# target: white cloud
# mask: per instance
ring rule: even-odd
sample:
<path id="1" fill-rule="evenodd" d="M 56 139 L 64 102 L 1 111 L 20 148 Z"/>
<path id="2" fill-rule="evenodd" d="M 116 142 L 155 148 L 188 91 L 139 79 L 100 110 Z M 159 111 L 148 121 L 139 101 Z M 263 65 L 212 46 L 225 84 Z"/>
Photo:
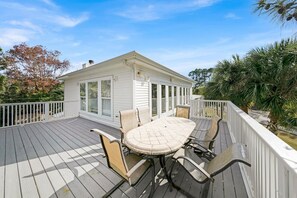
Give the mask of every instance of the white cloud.
<path id="1" fill-rule="evenodd" d="M 122 35 L 115 35 L 113 39 L 113 40 L 122 41 L 127 40 L 130 38 L 128 36 Z"/>
<path id="2" fill-rule="evenodd" d="M 28 11 L 35 11 L 38 10 L 34 7 L 33 7 L 26 5 L 14 2 L 6 2 L 0 1 L 0 7 L 11 9 L 15 10 Z"/>
<path id="3" fill-rule="evenodd" d="M 274 42 L 294 35 L 293 31 L 284 31 L 280 34 L 273 32 L 251 33 L 242 37 L 241 39 L 237 39 L 234 43 L 234 39 L 228 38 L 220 38 L 216 41 L 196 47 L 188 47 L 168 49 L 154 49 L 154 51 L 146 52 L 144 54 L 162 64 L 169 67 L 178 72 L 184 75 L 188 75 L 188 72 L 198 67 L 201 68 L 206 68 L 213 67 L 220 61 L 226 59 L 230 59 L 232 55 L 237 54 L 243 56 L 249 51 L 256 47 L 265 46 Z"/>
<path id="4" fill-rule="evenodd" d="M 25 21 L 10 20 L 12 21 L 9 21 L 5 22 L 11 25 L 19 26 L 31 29 L 32 30 L 36 31 L 40 33 L 42 33 L 42 29 L 37 25 L 36 25 L 29 21 L 23 20 Z"/>
<path id="5" fill-rule="evenodd" d="M 86 13 L 76 18 L 67 16 L 59 15 L 49 15 L 48 17 L 51 21 L 51 22 L 59 25 L 65 27 L 74 27 L 83 22 L 89 19 L 88 13 L 87 15 Z"/>
<path id="6" fill-rule="evenodd" d="M 194 1 L 193 2 L 193 3 L 201 7 L 211 6 L 212 5 L 217 2 L 219 1 L 217 0 L 196 0 Z"/>
<path id="7" fill-rule="evenodd" d="M 2 28 L 4 29 L 0 29 L 1 34 L 0 35 L 0 46 L 10 47 L 14 45 L 19 43 L 28 41 L 30 37 L 32 37 L 34 33 L 31 31 L 26 30 L 22 29 L 12 28 Z"/>
<path id="8" fill-rule="evenodd" d="M 76 47 L 80 45 L 82 43 L 80 42 L 73 42 L 71 45 L 71 46 Z"/>
<path id="9" fill-rule="evenodd" d="M 78 17 L 70 16 L 66 13 L 63 12 L 59 9 L 53 9 L 59 7 L 51 0 L 40 0 L 46 4 L 51 6 L 51 8 L 47 8 L 40 6 L 34 6 L 18 3 L 4 2 L 0 1 L 0 8 L 6 8 L 6 11 L 9 12 L 13 13 L 13 12 L 21 18 L 22 17 L 26 18 L 26 24 L 22 24 L 18 22 L 20 21 L 24 21 L 21 19 L 17 21 L 15 20 L 11 20 L 11 23 L 15 23 L 12 25 L 18 25 L 29 28 L 33 29 L 36 31 L 40 31 L 36 25 L 35 26 L 31 23 L 27 21 L 38 21 L 39 23 L 40 24 L 47 25 L 47 23 L 51 23 L 59 26 L 66 27 L 74 27 L 83 22 L 89 19 L 89 14 L 87 13 L 83 13 L 79 16 Z"/>
<path id="10" fill-rule="evenodd" d="M 229 13 L 225 15 L 225 18 L 230 19 L 232 19 L 237 20 L 242 18 L 233 13 Z"/>
<path id="11" fill-rule="evenodd" d="M 131 5 L 126 6 L 124 9 L 115 13 L 116 15 L 127 18 L 137 21 L 148 21 L 155 20 L 168 16 L 172 14 L 185 12 L 198 9 L 205 7 L 211 6 L 212 5 L 219 1 L 220 0 L 185 0 L 181 2 L 181 1 L 177 0 L 173 0 L 168 3 L 168 1 L 162 1 L 161 0 L 157 1 L 148 3 L 145 1 L 138 1 L 136 4 L 135 2 Z"/>
<path id="12" fill-rule="evenodd" d="M 52 0 L 41 0 L 41 1 L 50 6 L 55 8 L 58 7 Z"/>

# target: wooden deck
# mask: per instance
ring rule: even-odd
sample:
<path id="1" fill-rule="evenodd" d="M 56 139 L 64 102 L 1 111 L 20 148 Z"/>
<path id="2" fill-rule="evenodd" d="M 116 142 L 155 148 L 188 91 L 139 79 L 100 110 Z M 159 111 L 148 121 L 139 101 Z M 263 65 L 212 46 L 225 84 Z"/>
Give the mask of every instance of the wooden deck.
<path id="1" fill-rule="evenodd" d="M 113 187 L 121 179 L 114 172 L 107 167 L 106 159 L 102 157 L 103 151 L 100 144 L 99 139 L 95 134 L 88 132 L 93 128 L 98 128 L 107 132 L 119 138 L 121 133 L 117 130 L 82 118 L 75 118 L 71 119 L 43 123 L 29 124 L 24 126 L 20 126 L 0 129 L 0 198 L 17 198 L 22 197 L 26 198 L 43 197 L 100 197 L 107 191 Z M 226 170 L 221 174 L 217 175 L 214 183 L 209 186 L 209 191 L 201 185 L 193 181 L 185 172 L 181 167 L 177 167 L 178 174 L 174 177 L 174 182 L 190 193 L 195 197 L 202 197 L 203 192 L 206 192 L 206 196 L 218 198 L 247 197 L 247 195 L 239 168 L 238 164 L 236 164 Z M 116 191 L 112 195 L 113 198 L 122 197 L 147 197 L 150 189 L 150 172 L 133 188 L 129 188 L 129 184 L 125 183 Z M 179 191 L 174 190 L 170 192 L 168 186 L 167 181 L 162 178 L 159 171 L 160 168 L 157 162 L 156 171 L 156 187 L 154 197 L 187 197 Z M 231 142 L 230 137 L 226 123 L 221 123 L 219 136 L 215 144 L 215 152 L 219 153 L 227 147 Z M 209 127 L 209 120 L 194 120 L 198 123 L 196 129 L 203 128 Z M 199 137 L 203 136 L 197 130 L 192 133 Z M 167 162 L 168 167 L 171 162 L 170 157 Z"/>

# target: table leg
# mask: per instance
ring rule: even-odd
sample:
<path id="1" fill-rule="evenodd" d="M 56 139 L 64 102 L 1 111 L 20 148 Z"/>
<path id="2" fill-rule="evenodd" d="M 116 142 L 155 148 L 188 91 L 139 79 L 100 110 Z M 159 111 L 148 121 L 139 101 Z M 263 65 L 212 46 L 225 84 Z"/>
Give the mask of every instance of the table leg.
<path id="1" fill-rule="evenodd" d="M 173 182 L 172 182 L 171 178 L 168 174 L 166 167 L 166 165 L 165 156 L 163 155 L 159 157 L 159 161 L 162 169 L 169 184 L 170 193 L 172 190 Z"/>

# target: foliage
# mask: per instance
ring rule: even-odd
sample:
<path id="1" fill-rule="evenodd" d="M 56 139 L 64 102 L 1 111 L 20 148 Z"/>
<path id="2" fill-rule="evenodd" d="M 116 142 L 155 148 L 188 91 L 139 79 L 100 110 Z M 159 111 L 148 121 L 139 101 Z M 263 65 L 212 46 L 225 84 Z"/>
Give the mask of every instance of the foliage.
<path id="1" fill-rule="evenodd" d="M 206 98 L 213 99 L 219 99 L 230 100 L 247 112 L 247 106 L 249 102 L 245 96 L 244 90 L 246 82 L 246 70 L 245 66 L 244 59 L 241 59 L 238 55 L 234 55 L 231 60 L 225 60 L 218 62 L 214 70 L 213 78 L 212 78 L 211 82 L 207 84 L 205 94 L 206 92 Z"/>
<path id="2" fill-rule="evenodd" d="M 276 131 L 280 119 L 284 113 L 284 105 L 289 101 L 296 100 L 297 92 L 297 54 L 288 52 L 288 49 L 297 44 L 296 40 L 287 39 L 269 46 L 254 49 L 249 52 L 246 60 L 248 67 L 248 81 L 246 85 L 247 90 L 246 95 L 254 100 L 259 108 L 270 111 L 270 122 L 269 127 L 271 131 Z"/>
<path id="3" fill-rule="evenodd" d="M 52 100 L 56 100 L 60 98 L 63 93 L 61 90 L 61 85 L 57 79 L 57 77 L 69 67 L 69 61 L 65 60 L 59 61 L 60 51 L 48 51 L 45 47 L 38 45 L 30 47 L 24 43 L 13 47 L 5 53 L 5 57 L 7 65 L 4 73 L 7 77 L 4 92 L 0 96 L 3 102 L 11 103 L 12 102 L 29 102 Z"/>
<path id="4" fill-rule="evenodd" d="M 270 14 L 268 15 L 273 15 L 273 17 L 283 22 L 288 21 L 297 21 L 297 1 L 295 0 L 258 0 L 256 7 L 256 12 L 260 12 L 260 14 L 265 13 Z"/>
<path id="5" fill-rule="evenodd" d="M 194 70 L 190 72 L 189 72 L 188 76 L 194 80 L 196 81 L 195 85 L 193 89 L 193 93 L 202 95 L 203 93 L 203 88 L 210 79 L 213 72 L 213 68 L 203 69 L 198 69 L 198 68 Z"/>
<path id="6" fill-rule="evenodd" d="M 205 95 L 205 91 L 206 87 L 205 86 L 201 86 L 197 88 L 193 88 L 193 91 L 192 91 L 194 95 Z"/>
<path id="7" fill-rule="evenodd" d="M 210 68 L 206 69 L 196 69 L 190 72 L 189 72 L 188 76 L 192 78 L 192 79 L 196 81 L 195 87 L 198 87 L 206 84 L 206 82 L 208 82 L 212 74 L 213 70 L 213 68 Z"/>
<path id="8" fill-rule="evenodd" d="M 241 58 L 237 55 L 233 56 L 231 60 L 224 60 L 218 63 L 214 71 L 213 77 L 206 87 L 206 98 L 211 99 L 221 99 L 230 100 L 247 112 L 248 107 L 252 104 L 263 110 L 270 111 L 270 118 L 269 129 L 275 132 L 279 123 L 286 123 L 286 125 L 296 125 L 296 108 L 297 90 L 297 54 L 294 50 L 297 44 L 297 41 L 293 39 L 287 39 L 269 46 L 253 49 L 243 58 Z"/>
<path id="9" fill-rule="evenodd" d="M 293 125 L 296 129 L 297 123 L 297 100 L 291 100 L 293 101 L 289 101 L 284 104 L 283 109 L 284 112 L 281 115 L 280 119 L 280 123 L 282 126 L 289 127 L 293 127 Z"/>
<path id="10" fill-rule="evenodd" d="M 2 74 L 2 72 L 6 67 L 6 63 L 4 55 L 1 46 L 0 48 L 0 95 L 4 90 L 4 86 L 6 78 L 5 75 Z M 1 98 L 0 101 L 1 103 Z"/>

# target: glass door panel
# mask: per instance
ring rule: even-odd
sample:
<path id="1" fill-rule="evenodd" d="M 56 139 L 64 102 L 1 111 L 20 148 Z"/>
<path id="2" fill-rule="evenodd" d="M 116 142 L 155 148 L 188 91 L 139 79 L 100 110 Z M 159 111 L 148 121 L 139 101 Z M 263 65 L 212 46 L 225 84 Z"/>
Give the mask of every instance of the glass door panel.
<path id="1" fill-rule="evenodd" d="M 151 91 L 152 91 L 151 96 L 152 96 L 151 100 L 153 101 L 151 101 L 152 107 L 152 117 L 156 116 L 158 114 L 157 111 L 157 84 L 152 84 Z"/>
<path id="2" fill-rule="evenodd" d="M 88 82 L 88 112 L 98 114 L 98 83 L 97 81 L 95 82 Z"/>

